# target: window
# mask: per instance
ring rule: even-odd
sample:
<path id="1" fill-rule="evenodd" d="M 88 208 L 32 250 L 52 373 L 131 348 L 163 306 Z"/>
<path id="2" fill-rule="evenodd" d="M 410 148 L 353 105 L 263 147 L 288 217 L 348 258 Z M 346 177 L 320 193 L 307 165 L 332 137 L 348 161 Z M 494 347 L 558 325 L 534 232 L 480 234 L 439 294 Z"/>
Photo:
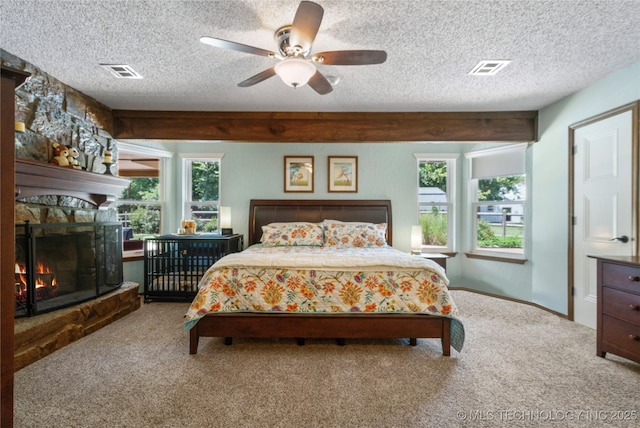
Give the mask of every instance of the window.
<path id="1" fill-rule="evenodd" d="M 517 145 L 504 148 L 466 154 L 471 160 L 471 183 L 473 231 L 472 253 L 508 258 L 525 259 L 525 216 L 526 200 L 525 145 Z"/>
<path id="2" fill-rule="evenodd" d="M 418 161 L 418 204 L 420 225 L 422 229 L 422 248 L 427 251 L 448 252 L 454 251 L 454 217 L 455 162 L 458 155 L 441 154 L 437 155 L 423 154 L 415 154 Z"/>
<path id="3" fill-rule="evenodd" d="M 123 225 L 123 236 L 124 240 L 140 239 L 161 233 L 162 227 L 163 209 L 162 186 L 161 182 L 162 176 L 162 160 L 172 155 L 163 151 L 119 142 L 117 160 L 118 176 L 129 178 L 131 182 L 128 188 L 124 189 L 122 193 L 117 199 L 115 204 L 119 220 Z"/>
<path id="4" fill-rule="evenodd" d="M 183 218 L 189 220 L 195 220 L 197 230 L 203 232 L 219 231 L 219 207 L 220 161 L 222 154 L 208 155 L 192 155 L 183 158 L 184 189 L 183 194 Z"/>
<path id="5" fill-rule="evenodd" d="M 124 239 L 143 239 L 148 236 L 160 233 L 162 205 L 160 201 L 159 188 L 159 177 L 131 177 L 131 182 L 128 188 L 124 189 L 117 201 L 116 206 L 118 213 L 118 219 L 122 222 Z"/>

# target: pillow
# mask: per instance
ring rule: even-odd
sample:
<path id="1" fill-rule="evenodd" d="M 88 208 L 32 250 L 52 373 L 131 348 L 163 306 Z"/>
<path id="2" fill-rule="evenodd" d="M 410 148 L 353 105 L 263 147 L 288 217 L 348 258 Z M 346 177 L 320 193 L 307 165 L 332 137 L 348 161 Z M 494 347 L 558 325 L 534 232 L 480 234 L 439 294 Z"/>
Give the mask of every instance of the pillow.
<path id="1" fill-rule="evenodd" d="M 261 242 L 264 247 L 286 246 L 322 246 L 324 240 L 322 227 L 320 223 L 298 222 L 292 222 L 290 223 L 271 223 L 262 227 L 262 233 Z"/>
<path id="2" fill-rule="evenodd" d="M 331 246 L 354 247 L 378 247 L 387 245 L 386 240 L 386 233 L 387 223 L 376 224 L 372 223 L 348 222 L 342 222 L 334 220 L 324 220 L 323 224 L 325 245 Z"/>

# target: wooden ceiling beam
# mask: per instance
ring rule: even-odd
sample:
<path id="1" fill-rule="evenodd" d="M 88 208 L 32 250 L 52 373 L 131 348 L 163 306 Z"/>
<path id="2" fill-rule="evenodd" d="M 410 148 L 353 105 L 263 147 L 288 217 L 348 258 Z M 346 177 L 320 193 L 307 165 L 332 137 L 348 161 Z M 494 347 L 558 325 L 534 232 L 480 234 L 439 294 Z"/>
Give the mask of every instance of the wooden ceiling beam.
<path id="1" fill-rule="evenodd" d="M 533 142 L 537 140 L 537 111 L 494 112 L 395 112 L 389 113 L 371 112 L 215 112 L 113 110 L 114 131 L 113 136 L 117 139 L 191 140 L 243 141 L 248 142 L 403 142 L 409 141 L 504 142 Z"/>

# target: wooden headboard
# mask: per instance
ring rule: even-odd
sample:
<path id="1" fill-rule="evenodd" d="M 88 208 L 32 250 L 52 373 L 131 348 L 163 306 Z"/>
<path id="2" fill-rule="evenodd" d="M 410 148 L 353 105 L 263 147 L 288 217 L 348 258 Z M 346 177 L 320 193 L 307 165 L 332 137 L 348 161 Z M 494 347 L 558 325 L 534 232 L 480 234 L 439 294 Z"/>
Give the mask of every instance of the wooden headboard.
<path id="1" fill-rule="evenodd" d="M 262 235 L 262 226 L 275 222 L 321 222 L 326 219 L 330 219 L 342 221 L 352 221 L 378 223 L 387 223 L 387 243 L 392 246 L 392 227 L 391 200 L 255 200 L 250 200 L 249 227 L 249 245 L 259 243 Z"/>

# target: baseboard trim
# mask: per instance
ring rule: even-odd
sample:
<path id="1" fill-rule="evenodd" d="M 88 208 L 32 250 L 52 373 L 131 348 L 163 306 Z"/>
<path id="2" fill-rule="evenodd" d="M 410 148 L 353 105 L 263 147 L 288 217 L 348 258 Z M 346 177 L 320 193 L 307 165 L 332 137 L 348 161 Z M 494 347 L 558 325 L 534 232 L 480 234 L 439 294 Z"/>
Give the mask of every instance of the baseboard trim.
<path id="1" fill-rule="evenodd" d="M 550 309 L 538 304 L 531 302 L 523 300 L 497 294 L 469 288 L 465 287 L 460 287 L 448 286 L 449 290 L 457 290 L 470 292 L 501 299 L 532 306 L 550 313 L 565 319 L 568 319 L 568 316 L 559 312 Z"/>

